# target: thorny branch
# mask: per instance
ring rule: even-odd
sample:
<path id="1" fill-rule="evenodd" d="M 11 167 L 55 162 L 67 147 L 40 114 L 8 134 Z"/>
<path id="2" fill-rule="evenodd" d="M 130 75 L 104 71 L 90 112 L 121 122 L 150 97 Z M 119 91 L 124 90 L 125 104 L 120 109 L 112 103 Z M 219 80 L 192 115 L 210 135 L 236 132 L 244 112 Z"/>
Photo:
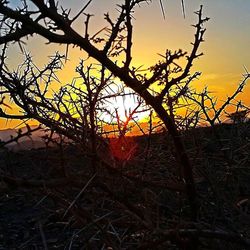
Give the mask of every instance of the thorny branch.
<path id="1" fill-rule="evenodd" d="M 195 39 L 191 54 L 187 58 L 187 63 L 183 71 L 180 75 L 169 80 L 167 78 L 169 71 L 168 66 L 172 63 L 176 66 L 174 60 L 184 56 L 186 54 L 180 50 L 172 55 L 169 51 L 166 57 L 166 62 L 155 66 L 153 75 L 150 79 L 145 78 L 143 82 L 130 75 L 128 68 L 131 60 L 132 30 L 131 15 L 135 6 L 146 1 L 126 1 L 120 8 L 120 14 L 115 24 L 106 14 L 106 19 L 111 26 L 111 32 L 106 44 L 102 50 L 100 50 L 90 43 L 89 36 L 83 36 L 76 31 L 73 27 L 69 16 L 69 12 L 64 11 L 60 13 L 53 2 L 49 2 L 51 6 L 47 6 L 45 2 L 36 0 L 32 0 L 36 7 L 39 14 L 38 18 L 34 18 L 34 12 L 30 11 L 25 7 L 20 11 L 11 9 L 5 1 L 0 2 L 0 12 L 3 16 L 2 23 L 6 23 L 6 19 L 19 25 L 11 36 L 7 35 L 1 36 L 0 40 L 0 44 L 15 40 L 19 40 L 23 37 L 29 35 L 37 34 L 48 39 L 49 43 L 57 43 L 77 46 L 86 51 L 92 57 L 98 61 L 123 82 L 145 100 L 146 103 L 153 108 L 163 122 L 173 138 L 178 157 L 181 167 L 182 178 L 187 186 L 187 194 L 189 198 L 192 209 L 191 208 L 193 219 L 197 214 L 197 208 L 196 193 L 192 173 L 192 168 L 185 150 L 183 143 L 180 138 L 176 127 L 172 118 L 165 109 L 162 100 L 162 96 L 160 99 L 152 95 L 148 89 L 149 86 L 160 79 L 165 79 L 165 86 L 161 94 L 163 97 L 166 92 L 167 94 L 170 87 L 178 84 L 188 76 L 194 60 L 202 54 L 196 54 L 200 44 L 203 40 L 205 29 L 201 28 L 208 18 L 202 18 L 202 6 L 196 14 L 198 15 L 198 22 L 194 26 L 196 29 Z M 19 100 L 16 96 L 12 95 L 13 100 L 21 107 L 32 117 L 36 114 L 36 119 L 50 127 L 58 127 L 57 123 L 51 121 L 51 116 L 45 119 L 37 114 L 39 108 L 47 106 L 54 112 L 53 108 L 45 99 L 40 97 L 42 101 L 42 105 L 28 97 Z M 123 32 L 122 22 L 125 26 L 127 31 L 127 38 L 126 36 L 127 45 L 125 52 L 126 57 L 124 66 L 120 67 L 110 58 L 108 52 L 119 33 Z M 68 126 L 74 128 L 76 123 L 74 118 L 65 118 L 61 111 L 56 111 L 62 121 Z M 53 23 L 53 27 L 40 25 L 41 20 L 50 19 L 50 23 Z M 17 95 L 25 96 L 21 87 Z M 178 72 L 182 69 L 178 66 L 172 70 Z M 6 76 L 2 74 L 1 77 L 5 82 Z M 64 34 L 58 34 L 59 29 Z M 65 133 L 66 129 L 59 129 Z M 12 80 L 8 82 L 12 85 Z"/>
<path id="2" fill-rule="evenodd" d="M 28 2 L 24 1 L 24 6 L 14 10 L 6 1 L 0 1 L 1 25 L 0 43 L 3 47 L 1 59 L 0 77 L 1 97 L 0 105 L 8 108 L 4 99 L 6 95 L 22 110 L 22 115 L 9 114 L 0 108 L 0 116 L 4 118 L 21 119 L 31 118 L 35 119 L 57 133 L 61 134 L 91 150 L 93 171 L 97 173 L 98 157 L 98 147 L 102 140 L 99 129 L 101 119 L 98 115 L 105 111 L 105 100 L 121 94 L 107 92 L 117 79 L 135 92 L 148 106 L 152 108 L 161 120 L 172 137 L 175 148 L 175 155 L 180 167 L 180 179 L 185 187 L 185 192 L 189 201 L 192 221 L 197 221 L 199 208 L 191 163 L 178 130 L 177 120 L 174 113 L 174 107 L 180 99 L 188 96 L 190 83 L 199 76 L 199 72 L 191 73 L 194 61 L 202 55 L 198 50 L 204 40 L 205 24 L 210 18 L 203 18 L 203 10 L 202 5 L 196 13 L 198 20 L 194 27 L 196 29 L 192 49 L 190 53 L 179 50 L 172 52 L 167 49 L 159 62 L 151 66 L 147 72 L 142 76 L 139 69 L 132 67 L 133 17 L 135 6 L 150 2 L 146 0 L 124 0 L 123 4 L 118 5 L 119 15 L 114 21 L 108 13 L 104 15 L 108 25 L 93 35 L 90 34 L 89 25 L 91 15 L 84 12 L 92 1 L 87 2 L 75 16 L 71 17 L 70 10 L 59 8 L 58 3 L 53 0 L 46 1 L 30 0 L 36 6 L 34 10 L 30 10 Z M 26 54 L 25 62 L 16 71 L 11 72 L 5 63 L 9 42 L 21 42 L 24 37 L 30 39 L 35 35 L 48 39 L 48 44 L 53 43 L 69 46 L 78 47 L 88 53 L 89 56 L 99 63 L 96 70 L 99 76 L 92 74 L 93 66 L 85 66 L 85 60 L 77 68 L 77 72 L 82 80 L 80 84 L 76 81 L 61 87 L 59 91 L 53 95 L 49 92 L 52 81 L 57 81 L 56 72 L 62 68 L 62 57 L 58 54 L 41 70 L 34 65 L 29 55 Z M 99 187 L 132 213 L 146 228 L 150 228 L 139 209 L 120 197 L 103 183 L 99 182 Z M 233 96 L 228 99 L 215 114 L 213 118 L 209 117 L 207 111 L 204 107 L 207 100 L 212 102 L 205 93 L 201 97 L 201 107 L 206 117 L 211 123 L 215 122 L 226 107 L 242 89 L 249 76 L 247 76 Z M 85 29 L 83 34 L 73 27 L 73 23 L 83 14 L 85 15 Z M 128 116 L 120 132 L 123 137 L 129 123 L 137 111 L 137 106 Z M 198 231 L 183 231 L 179 230 L 178 233 L 190 238 L 194 235 L 200 236 Z M 183 68 L 179 65 L 178 60 L 186 57 L 186 63 Z M 164 234 L 168 237 L 174 237 L 174 232 L 170 230 Z M 201 231 L 216 238 L 220 234 L 213 234 L 207 231 Z M 155 86 L 159 87 L 157 91 L 153 91 Z M 184 2 L 182 2 L 184 16 Z M 119 124 L 119 115 L 117 119 Z"/>

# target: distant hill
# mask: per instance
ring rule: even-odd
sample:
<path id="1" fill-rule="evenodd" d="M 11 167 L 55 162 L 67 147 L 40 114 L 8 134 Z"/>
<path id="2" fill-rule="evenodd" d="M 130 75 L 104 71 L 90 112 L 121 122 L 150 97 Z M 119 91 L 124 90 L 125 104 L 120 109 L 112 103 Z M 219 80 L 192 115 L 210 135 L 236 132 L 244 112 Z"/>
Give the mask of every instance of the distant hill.
<path id="1" fill-rule="evenodd" d="M 42 135 L 43 137 L 46 133 L 43 129 L 33 132 L 31 137 L 26 137 L 28 136 L 23 137 L 18 140 L 18 143 L 14 142 L 10 143 L 6 147 L 14 151 L 23 150 L 28 150 L 33 148 L 37 148 L 44 147 L 45 145 L 44 141 L 42 139 Z M 139 136 L 143 135 L 143 130 L 146 135 L 148 133 L 149 125 L 147 122 L 143 122 L 139 124 L 138 125 L 134 124 L 131 129 L 126 134 L 126 136 Z M 13 137 L 17 136 L 17 134 L 19 129 L 3 129 L 5 130 L 0 130 L 0 140 L 3 141 L 8 141 Z M 113 125 L 105 125 L 104 128 L 104 132 L 105 130 L 108 135 L 108 137 L 113 137 L 117 136 L 118 132 L 118 130 L 117 126 Z M 154 121 L 153 125 L 154 129 L 154 133 L 156 132 L 160 132 L 162 131 L 162 127 L 157 125 Z M 24 128 L 21 128 L 22 133 L 28 132 L 27 131 L 27 127 L 22 127 Z M 29 126 L 32 130 L 38 126 Z M 111 132 L 116 130 L 116 133 Z"/>
<path id="2" fill-rule="evenodd" d="M 9 143 L 6 147 L 13 151 L 26 150 L 34 149 L 39 148 L 45 147 L 45 144 L 42 138 L 46 133 L 43 129 L 33 132 L 31 137 L 25 136 L 23 137 L 18 140 L 18 143 L 16 142 Z M 145 122 L 138 124 L 138 127 L 135 123 L 131 130 L 126 133 L 126 136 L 130 137 L 137 136 L 143 136 L 143 131 L 146 135 L 147 134 L 149 129 L 149 124 Z M 0 130 L 0 141 L 9 141 L 12 137 L 16 137 L 19 129 L 12 129 L 8 129 Z M 118 130 L 117 126 L 113 125 L 105 125 L 104 129 L 104 135 L 106 131 L 108 137 L 110 138 L 115 137 L 118 135 Z M 161 133 L 163 132 L 162 127 L 157 124 L 158 123 L 153 123 L 154 131 L 153 129 L 153 134 L 158 133 L 162 134 Z M 231 127 L 232 123 L 227 121 L 226 123 L 220 125 L 216 125 L 216 127 L 220 127 L 225 129 L 227 127 Z M 202 131 L 208 131 L 211 129 L 202 127 L 194 130 L 198 132 L 201 128 Z M 22 133 L 28 132 L 27 131 L 27 127 L 22 127 L 24 128 L 21 128 Z M 38 126 L 30 126 L 31 129 L 34 129 Z M 245 121 L 245 125 L 250 123 L 250 121 Z M 111 132 L 116 130 L 116 133 Z"/>
<path id="3" fill-rule="evenodd" d="M 46 135 L 45 134 L 44 130 L 39 130 L 34 132 L 33 132 L 31 137 L 26 136 L 22 137 L 18 140 L 18 143 L 16 142 L 9 143 L 6 147 L 14 151 L 23 150 L 28 150 L 33 148 L 37 148 L 44 147 L 45 145 L 44 141 L 42 140 L 42 136 Z M 0 130 L 0 140 L 3 141 L 9 141 L 12 137 L 16 137 L 19 129 L 7 129 L 3 130 Z M 20 129 L 22 132 L 23 133 L 27 132 L 27 127 L 24 127 Z M 31 129 L 33 129 L 37 127 L 38 126 L 30 126 Z"/>
<path id="4" fill-rule="evenodd" d="M 4 141 L 11 139 L 11 136 L 16 136 L 18 132 L 18 130 L 21 130 L 23 134 L 24 133 L 27 132 L 27 127 L 23 127 L 19 129 L 10 129 L 0 130 L 0 139 Z M 46 133 L 42 130 L 39 130 L 34 132 L 33 131 L 32 136 L 33 140 L 41 140 L 41 136 L 42 136 Z M 27 138 L 20 138 L 20 142 L 21 141 L 27 140 Z M 37 128 L 37 126 L 30 126 L 31 129 L 33 129 Z"/>

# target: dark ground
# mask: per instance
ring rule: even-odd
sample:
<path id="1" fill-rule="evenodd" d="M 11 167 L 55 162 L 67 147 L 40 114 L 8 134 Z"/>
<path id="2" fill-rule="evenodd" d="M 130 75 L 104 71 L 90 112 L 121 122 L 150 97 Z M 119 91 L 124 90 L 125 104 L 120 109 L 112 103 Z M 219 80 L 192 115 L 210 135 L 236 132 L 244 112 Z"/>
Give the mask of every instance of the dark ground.
<path id="1" fill-rule="evenodd" d="M 87 155 L 76 146 L 70 146 L 14 152 L 2 149 L 0 161 L 0 249 L 140 249 L 185 249 L 185 237 L 173 235 L 164 240 L 161 232 L 181 228 L 187 229 L 196 228 L 222 231 L 232 235 L 231 239 L 224 240 L 201 237 L 200 249 L 250 249 L 246 244 L 233 243 L 238 240 L 236 236 L 250 239 L 250 123 L 217 126 L 214 131 L 210 128 L 198 128 L 182 134 L 193 166 L 200 204 L 199 217 L 196 223 L 192 223 L 189 219 L 189 207 L 182 190 L 183 186 L 178 177 L 178 167 L 173 157 L 174 153 L 172 143 L 168 136 L 162 134 L 152 135 L 150 140 L 146 137 L 138 137 L 129 140 L 129 147 L 136 144 L 136 151 L 132 152 L 130 161 L 113 162 L 106 149 L 100 149 L 100 158 L 104 159 L 99 165 L 98 175 L 93 176 L 91 168 L 91 161 Z"/>

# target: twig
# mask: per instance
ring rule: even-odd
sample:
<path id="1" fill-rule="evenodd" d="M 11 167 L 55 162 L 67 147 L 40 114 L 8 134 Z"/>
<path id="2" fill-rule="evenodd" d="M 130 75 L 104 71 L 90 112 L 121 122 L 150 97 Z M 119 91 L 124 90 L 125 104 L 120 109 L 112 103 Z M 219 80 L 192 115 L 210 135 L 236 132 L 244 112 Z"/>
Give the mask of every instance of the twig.
<path id="1" fill-rule="evenodd" d="M 86 189 L 96 176 L 96 172 L 88 181 L 84 186 L 80 192 L 79 192 L 75 198 L 71 203 L 64 213 L 63 216 L 64 218 L 66 215 L 69 211 L 74 205 L 79 198 Z"/>

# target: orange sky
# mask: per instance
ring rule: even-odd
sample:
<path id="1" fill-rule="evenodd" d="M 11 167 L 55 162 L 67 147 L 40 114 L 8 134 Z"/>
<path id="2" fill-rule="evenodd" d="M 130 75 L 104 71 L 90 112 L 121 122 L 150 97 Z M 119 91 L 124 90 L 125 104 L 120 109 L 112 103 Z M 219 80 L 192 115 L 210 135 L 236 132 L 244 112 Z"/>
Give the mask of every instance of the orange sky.
<path id="1" fill-rule="evenodd" d="M 200 49 L 205 55 L 195 62 L 193 70 L 202 71 L 202 76 L 194 85 L 200 89 L 207 85 L 211 91 L 221 99 L 226 99 L 227 94 L 231 94 L 244 73 L 243 65 L 250 70 L 250 53 L 249 49 L 250 39 L 249 25 L 250 21 L 250 1 L 240 0 L 214 0 L 206 1 L 190 0 L 186 1 L 186 19 L 183 18 L 181 6 L 181 1 L 175 0 L 168 1 L 163 0 L 166 13 L 166 20 L 163 19 L 158 0 L 154 0 L 152 4 L 138 8 L 135 13 L 134 27 L 133 54 L 133 65 L 138 66 L 143 64 L 145 68 L 155 63 L 159 58 L 158 53 L 164 53 L 167 48 L 175 50 L 179 48 L 189 51 L 191 47 L 190 43 L 193 39 L 194 30 L 190 25 L 196 22 L 196 17 L 192 12 L 198 10 L 200 4 L 204 4 L 204 11 L 205 15 L 211 18 L 207 25 L 207 31 L 205 35 L 205 40 Z M 96 14 L 91 20 L 90 30 L 93 34 L 104 26 L 103 13 L 109 12 L 111 16 L 116 16 L 115 5 L 116 2 L 120 3 L 123 1 L 97 0 L 93 0 L 88 12 Z M 27 49 L 32 55 L 37 65 L 42 66 L 47 62 L 48 56 L 53 54 L 56 50 L 65 51 L 65 47 L 53 46 L 45 46 L 46 40 L 35 37 L 30 39 L 27 44 Z M 86 54 L 76 49 L 71 49 L 69 54 L 70 60 L 66 65 L 63 71 L 58 74 L 62 83 L 69 83 L 75 75 L 76 77 L 75 68 L 80 58 L 86 58 Z M 22 59 L 21 53 L 16 45 L 11 45 L 8 61 L 13 69 Z M 59 2 L 72 8 L 72 13 L 76 12 L 82 4 L 81 0 L 68 1 L 64 0 Z M 248 85 L 243 93 L 240 98 L 248 105 L 250 104 L 250 87 Z M 0 119 L 0 129 L 16 126 L 17 122 L 11 122 Z M 78 30 L 82 28 L 83 19 L 81 19 L 77 25 Z M 10 1 L 14 3 L 19 1 Z"/>

